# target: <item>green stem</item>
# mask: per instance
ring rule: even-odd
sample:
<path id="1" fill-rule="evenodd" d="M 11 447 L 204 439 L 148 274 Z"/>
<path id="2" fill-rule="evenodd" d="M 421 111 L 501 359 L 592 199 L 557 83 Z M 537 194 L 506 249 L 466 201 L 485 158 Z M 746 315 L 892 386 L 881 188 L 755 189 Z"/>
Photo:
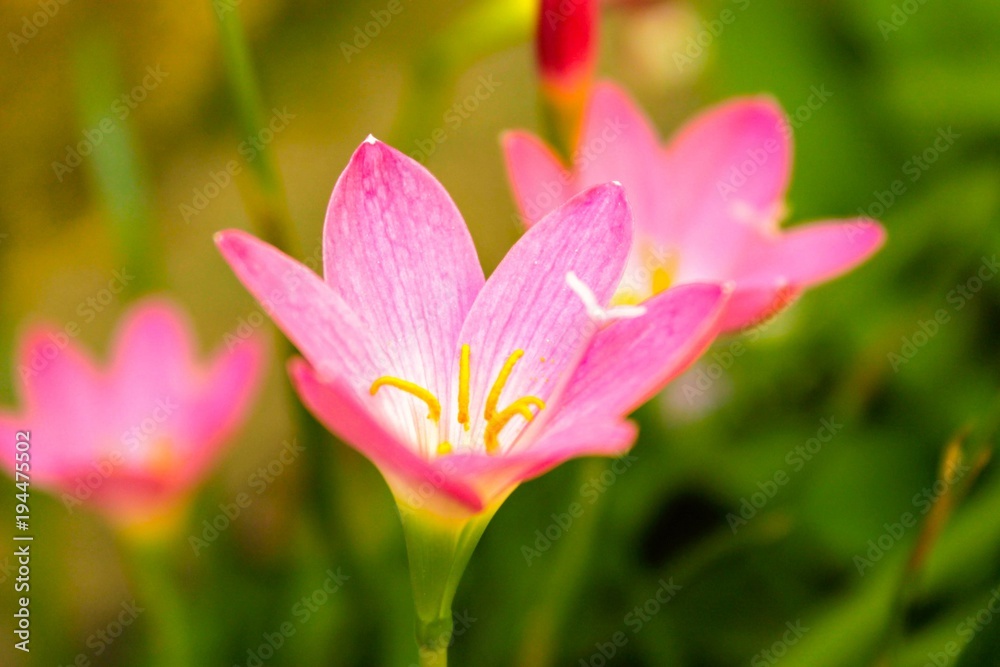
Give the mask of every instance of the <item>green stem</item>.
<path id="1" fill-rule="evenodd" d="M 148 607 L 148 619 L 145 619 L 152 634 L 150 650 L 150 664 L 154 667 L 174 667 L 178 665 L 195 665 L 195 652 L 191 643 L 194 632 L 172 565 L 172 558 L 166 541 L 148 541 L 126 540 L 125 550 L 130 561 L 135 585 L 139 592 L 139 607 Z"/>
<path id="2" fill-rule="evenodd" d="M 520 650 L 520 664 L 533 667 L 544 667 L 551 664 L 564 618 L 578 592 L 579 584 L 595 537 L 604 503 L 600 501 L 587 509 L 585 514 L 576 520 L 573 531 L 565 536 L 563 544 L 556 554 L 556 561 L 550 570 L 554 573 L 537 596 L 538 602 L 526 615 L 526 627 Z M 606 459 L 595 458 L 580 462 L 573 487 L 575 494 L 588 480 L 600 476 L 608 464 Z"/>
<path id="3" fill-rule="evenodd" d="M 95 132 L 102 138 L 94 144 L 86 167 L 94 188 L 103 202 L 108 223 L 127 273 L 135 277 L 124 286 L 129 293 L 136 294 L 158 287 L 163 281 L 162 259 L 153 249 L 159 246 L 153 237 L 154 228 L 146 176 L 136 150 L 136 142 L 127 118 L 115 114 L 111 104 L 125 87 L 121 79 L 118 57 L 103 32 L 96 30 L 84 36 L 76 45 L 74 63 L 76 82 L 76 98 L 80 123 L 85 132 Z"/>
<path id="4" fill-rule="evenodd" d="M 453 628 L 452 605 L 457 587 L 474 550 L 499 503 L 470 518 L 442 517 L 400 505 L 400 510 L 409 560 L 416 615 L 416 635 L 421 667 L 444 667 L 447 663 L 447 651 L 452 639 Z"/>
<path id="5" fill-rule="evenodd" d="M 262 97 L 251 58 L 242 22 L 237 7 L 226 5 L 218 8 L 212 3 L 217 22 L 226 74 L 233 99 L 240 131 L 245 138 L 258 137 L 265 126 Z M 292 246 L 295 236 L 278 167 L 271 145 L 262 145 L 261 149 L 249 163 L 257 188 L 251 201 L 246 203 L 262 237 L 273 245 L 291 254 L 298 254 Z"/>

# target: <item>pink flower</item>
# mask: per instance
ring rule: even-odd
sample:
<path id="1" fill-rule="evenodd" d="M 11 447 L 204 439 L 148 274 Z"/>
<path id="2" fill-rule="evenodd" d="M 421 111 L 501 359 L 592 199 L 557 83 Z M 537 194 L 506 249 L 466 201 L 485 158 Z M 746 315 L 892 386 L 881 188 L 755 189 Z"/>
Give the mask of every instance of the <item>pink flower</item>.
<path id="1" fill-rule="evenodd" d="M 50 326 L 33 327 L 22 339 L 19 364 L 21 409 L 18 413 L 0 412 L 0 457 L 8 471 L 15 471 L 15 431 L 30 431 L 30 476 L 32 484 L 59 494 L 70 511 L 81 505 L 96 508 L 117 525 L 128 527 L 153 521 L 171 513 L 204 476 L 245 418 L 261 381 L 264 368 L 263 346 L 257 338 L 246 339 L 230 352 L 220 351 L 204 366 L 194 357 L 192 327 L 178 306 L 162 299 L 148 299 L 132 307 L 117 328 L 108 363 L 100 365 L 63 330 Z"/>
<path id="2" fill-rule="evenodd" d="M 625 416 L 684 368 L 713 338 L 724 295 L 719 286 L 688 286 L 647 301 L 645 316 L 606 322 L 629 313 L 603 310 L 619 281 L 631 242 L 631 219 L 620 185 L 607 184 L 582 193 L 529 230 L 486 281 L 463 219 L 443 187 L 420 164 L 370 137 L 358 148 L 333 191 L 323 233 L 324 279 L 270 246 L 241 231 L 225 231 L 216 237 L 222 253 L 246 287 L 268 307 L 272 317 L 306 357 L 292 362 L 289 369 L 302 400 L 326 426 L 378 466 L 403 507 L 463 518 L 498 504 L 520 482 L 540 474 L 573 456 L 621 454 L 631 446 L 636 432 Z"/>
<path id="3" fill-rule="evenodd" d="M 868 219 L 818 222 L 780 231 L 791 166 L 791 128 L 779 106 L 769 98 L 740 98 L 706 111 L 688 124 L 663 148 L 652 125 L 624 92 L 609 83 L 596 86 L 586 111 L 572 171 L 567 171 L 554 153 L 538 139 L 524 132 L 510 132 L 503 140 L 509 174 L 522 215 L 529 226 L 579 192 L 595 184 L 617 179 L 622 183 L 635 216 L 636 234 L 626 272 L 613 300 L 617 303 L 639 303 L 670 286 L 696 282 L 735 283 L 735 289 L 722 320 L 724 329 L 734 330 L 772 315 L 805 288 L 841 275 L 871 256 L 885 241 L 883 227 Z"/>

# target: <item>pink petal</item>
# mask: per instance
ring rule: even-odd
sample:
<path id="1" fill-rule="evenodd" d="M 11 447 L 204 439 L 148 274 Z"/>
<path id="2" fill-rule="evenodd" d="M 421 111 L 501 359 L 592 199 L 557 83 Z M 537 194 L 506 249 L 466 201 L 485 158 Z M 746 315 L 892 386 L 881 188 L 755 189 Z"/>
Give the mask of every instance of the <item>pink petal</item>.
<path id="1" fill-rule="evenodd" d="M 790 128 L 780 107 L 770 98 L 747 98 L 727 102 L 696 117 L 681 129 L 667 147 L 665 181 L 659 184 L 662 190 L 671 193 L 665 219 L 678 226 L 672 233 L 683 249 L 682 261 L 695 263 L 694 273 L 686 279 L 697 280 L 725 272 L 753 232 L 770 232 L 777 229 L 791 168 Z"/>
<path id="2" fill-rule="evenodd" d="M 146 418 L 158 400 L 167 399 L 178 401 L 185 397 L 197 373 L 195 365 L 194 332 L 186 313 L 169 300 L 157 298 L 147 298 L 130 308 L 117 326 L 110 353 L 111 365 L 109 374 L 115 394 L 110 400 L 114 403 L 117 427 L 121 430 Z"/>
<path id="3" fill-rule="evenodd" d="M 738 279 L 740 283 L 753 284 L 770 279 L 777 274 L 795 287 L 805 287 L 829 280 L 849 271 L 874 254 L 884 243 L 886 235 L 881 225 L 867 218 L 848 221 L 819 222 L 792 228 L 777 237 L 763 240 L 748 249 L 740 264 Z"/>
<path id="4" fill-rule="evenodd" d="M 760 324 L 778 314 L 796 300 L 802 291 L 790 285 L 787 280 L 779 276 L 760 284 L 743 284 L 738 282 L 721 318 L 720 327 L 723 332 L 733 332 Z"/>
<path id="5" fill-rule="evenodd" d="M 584 420 L 549 431 L 530 447 L 509 452 L 501 456 L 491 456 L 472 454 L 456 454 L 446 457 L 459 477 L 472 480 L 487 505 L 494 499 L 502 496 L 520 483 L 541 475 L 571 458 L 590 456 L 619 456 L 627 452 L 634 442 L 638 432 L 634 424 L 628 421 Z"/>
<path id="6" fill-rule="evenodd" d="M 183 421 L 175 428 L 182 433 L 182 441 L 192 445 L 183 463 L 183 477 L 193 481 L 217 458 L 221 447 L 226 444 L 245 421 L 262 384 L 266 363 L 265 342 L 259 334 L 241 341 L 234 349 L 219 351 L 194 389 L 188 410 L 182 415 Z"/>
<path id="7" fill-rule="evenodd" d="M 514 131 L 503 134 L 502 145 L 509 177 L 524 225 L 529 227 L 577 193 L 577 187 L 555 153 L 539 139 L 527 132 Z"/>
<path id="8" fill-rule="evenodd" d="M 644 302 L 647 312 L 641 317 L 617 321 L 599 332 L 562 396 L 553 425 L 603 419 L 621 419 L 654 395 L 698 357 L 718 334 L 718 321 L 726 302 L 725 292 L 720 286 L 693 284 L 673 288 Z"/>
<path id="9" fill-rule="evenodd" d="M 375 378 L 379 377 L 382 353 L 371 340 L 364 324 L 351 308 L 311 270 L 273 247 L 242 231 L 230 230 L 216 235 L 216 241 L 223 256 L 246 287 L 261 303 L 264 309 L 313 366 L 324 374 L 342 378 L 354 387 L 367 389 Z"/>
<path id="10" fill-rule="evenodd" d="M 114 426 L 110 425 L 116 418 L 113 405 L 109 404 L 109 387 L 87 352 L 61 329 L 40 326 L 29 331 L 22 339 L 18 372 L 21 377 L 22 416 L 40 442 L 48 441 L 36 448 L 33 454 L 33 468 L 39 476 L 51 476 L 77 462 L 91 461 L 99 458 L 102 452 L 113 445 L 112 435 Z"/>
<path id="11" fill-rule="evenodd" d="M 420 457 L 371 415 L 366 403 L 355 390 L 339 380 L 325 382 L 318 377 L 316 371 L 301 359 L 293 359 L 289 365 L 289 372 L 296 388 L 304 403 L 325 426 L 375 464 L 399 500 L 412 506 L 419 503 L 442 514 L 452 514 L 456 512 L 480 512 L 485 505 L 482 499 L 454 470 L 449 457 L 431 463 Z"/>
<path id="12" fill-rule="evenodd" d="M 336 185 L 327 212 L 324 234 L 324 262 L 326 282 L 363 321 L 363 331 L 389 354 L 377 374 L 368 378 L 369 384 L 382 374 L 398 377 L 427 388 L 445 404 L 451 387 L 451 365 L 460 327 L 485 280 L 469 232 L 450 197 L 437 180 L 415 160 L 371 138 L 358 148 Z"/>
<path id="13" fill-rule="evenodd" d="M 662 238 L 664 219 L 662 197 L 664 189 L 662 157 L 656 130 L 643 112 L 623 90 L 606 81 L 595 86 L 584 119 L 580 142 L 573 159 L 577 177 L 577 191 L 606 182 L 617 181 L 623 185 L 634 216 L 636 233 L 656 239 Z"/>
<path id="14" fill-rule="evenodd" d="M 494 272 L 476 300 L 461 333 L 460 342 L 470 346 L 471 370 L 470 413 L 478 427 L 472 430 L 472 442 L 483 442 L 483 421 L 474 417 L 483 413 L 489 391 L 508 357 L 517 350 L 525 352 L 505 385 L 498 406 L 501 410 L 515 400 L 530 394 L 547 401 L 560 389 L 596 331 L 580 298 L 566 284 L 566 274 L 572 270 L 593 291 L 599 304 L 606 304 L 617 286 L 628 254 L 631 238 L 631 219 L 622 187 L 609 183 L 579 195 L 532 227 L 515 245 Z M 505 432 L 505 442 L 511 441 L 523 426 L 518 418 Z M 451 441 L 459 435 L 457 424 L 451 424 Z M 457 362 L 452 377 L 458 377 Z"/>

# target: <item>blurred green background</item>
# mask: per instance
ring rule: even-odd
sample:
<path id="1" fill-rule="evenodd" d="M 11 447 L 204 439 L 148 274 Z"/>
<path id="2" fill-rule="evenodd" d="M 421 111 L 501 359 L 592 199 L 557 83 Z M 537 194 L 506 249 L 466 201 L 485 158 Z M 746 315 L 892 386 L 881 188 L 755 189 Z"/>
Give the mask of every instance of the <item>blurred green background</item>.
<path id="1" fill-rule="evenodd" d="M 616 3 L 604 9 L 601 70 L 636 93 L 665 136 L 700 107 L 736 94 L 770 92 L 794 115 L 796 150 L 790 221 L 873 214 L 889 228 L 890 242 L 874 260 L 847 277 L 809 293 L 787 313 L 742 337 L 721 340 L 697 367 L 639 412 L 643 435 L 628 461 L 575 461 L 515 491 L 488 528 L 457 595 L 454 665 L 789 665 L 1000 665 L 1000 626 L 987 606 L 1000 582 L 1000 474 L 987 465 L 918 569 L 906 568 L 921 528 L 893 533 L 905 512 L 924 520 L 945 444 L 969 426 L 968 451 L 990 442 L 998 415 L 1000 288 L 994 264 L 1000 240 L 1000 8 L 994 0 L 707 0 L 698 2 Z M 520 233 L 496 138 L 504 128 L 539 128 L 528 2 L 401 1 L 402 9 L 357 53 L 343 49 L 387 2 L 225 0 L 128 2 L 8 0 L 0 8 L 0 101 L 0 397 L 12 404 L 16 332 L 31 318 L 82 322 L 81 340 L 102 354 L 116 319 L 129 300 L 148 290 L 170 291 L 193 311 L 204 353 L 257 317 L 258 309 L 213 248 L 211 233 L 230 226 L 254 229 L 287 204 L 299 256 L 314 254 L 331 188 L 354 148 L 369 132 L 423 158 L 463 210 L 487 270 L 496 264 Z M 253 417 L 197 499 L 188 530 L 197 537 L 239 493 L 249 492 L 254 501 L 197 555 L 188 538 L 176 542 L 170 567 L 197 665 L 409 665 L 415 662 L 409 582 L 399 520 L 389 491 L 371 464 L 338 442 L 297 432 L 279 358 Z M 12 648 L 12 542 L 0 540 L 0 665 L 151 665 L 151 612 L 105 643 L 125 603 L 143 597 L 109 529 L 95 515 L 67 513 L 56 497 L 34 494 L 33 650 L 28 661 Z M 281 181 L 261 197 L 271 160 L 252 146 L 228 77 L 215 12 L 242 17 L 260 89 L 263 122 L 284 118 L 266 145 Z M 124 266 L 140 278 L 86 320 L 81 309 Z M 311 445 L 261 489 L 254 471 L 272 464 L 293 437 Z M 113 120 L 96 150 L 67 171 L 56 166 L 107 117 Z M 444 114 L 475 91 L 481 77 L 493 77 L 497 89 L 457 124 Z M 296 630 L 264 661 L 260 650 L 285 622 Z M 13 485 L 0 482 L 0 516 L 13 516 Z M 232 183 L 212 189 L 231 160 L 242 167 Z M 348 576 L 334 594 L 317 596 L 330 574 Z M 828 100 L 804 107 L 819 89 Z M 947 651 L 969 644 L 961 660 Z M 947 322 L 928 325 L 944 309 Z"/>

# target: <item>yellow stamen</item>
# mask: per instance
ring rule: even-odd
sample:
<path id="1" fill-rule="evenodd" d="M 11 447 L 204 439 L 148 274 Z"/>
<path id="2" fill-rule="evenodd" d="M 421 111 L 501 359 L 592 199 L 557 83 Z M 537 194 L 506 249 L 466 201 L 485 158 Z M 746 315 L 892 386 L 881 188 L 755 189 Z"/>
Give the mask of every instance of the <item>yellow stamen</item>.
<path id="1" fill-rule="evenodd" d="M 382 386 L 389 386 L 394 387 L 410 394 L 423 401 L 427 404 L 429 411 L 427 418 L 436 422 L 440 421 L 441 409 L 440 403 L 436 397 L 428 390 L 414 383 L 391 376 L 384 376 L 375 380 L 370 389 L 370 393 L 373 397 Z"/>
<path id="2" fill-rule="evenodd" d="M 443 441 L 438 444 L 437 449 L 437 456 L 443 456 L 449 454 L 454 450 L 450 442 L 446 441 Z"/>
<path id="3" fill-rule="evenodd" d="M 527 408 L 528 404 L 535 405 L 540 410 L 545 407 L 544 402 L 536 397 L 529 396 L 519 399 L 489 420 L 484 432 L 484 441 L 486 452 L 494 455 L 500 447 L 498 436 L 502 430 L 513 417 L 520 415 L 530 422 L 535 415 Z"/>
<path id="4" fill-rule="evenodd" d="M 500 395 L 516 363 L 524 354 L 523 349 L 517 349 L 508 357 L 499 373 L 499 374 L 488 395 L 484 412 L 484 418 L 488 421 L 492 420 L 495 414 Z"/>
<path id="5" fill-rule="evenodd" d="M 461 350 L 459 376 L 458 415 L 457 419 L 459 423 L 463 425 L 467 432 L 470 428 L 469 406 L 470 398 L 470 346 L 467 344 L 463 344 Z"/>
<path id="6" fill-rule="evenodd" d="M 504 411 L 516 409 L 522 414 L 526 420 L 530 420 L 537 412 L 545 408 L 545 402 L 540 398 L 533 396 L 526 396 L 518 399 L 508 406 Z M 538 410 L 534 413 L 528 408 L 533 405 Z"/>

